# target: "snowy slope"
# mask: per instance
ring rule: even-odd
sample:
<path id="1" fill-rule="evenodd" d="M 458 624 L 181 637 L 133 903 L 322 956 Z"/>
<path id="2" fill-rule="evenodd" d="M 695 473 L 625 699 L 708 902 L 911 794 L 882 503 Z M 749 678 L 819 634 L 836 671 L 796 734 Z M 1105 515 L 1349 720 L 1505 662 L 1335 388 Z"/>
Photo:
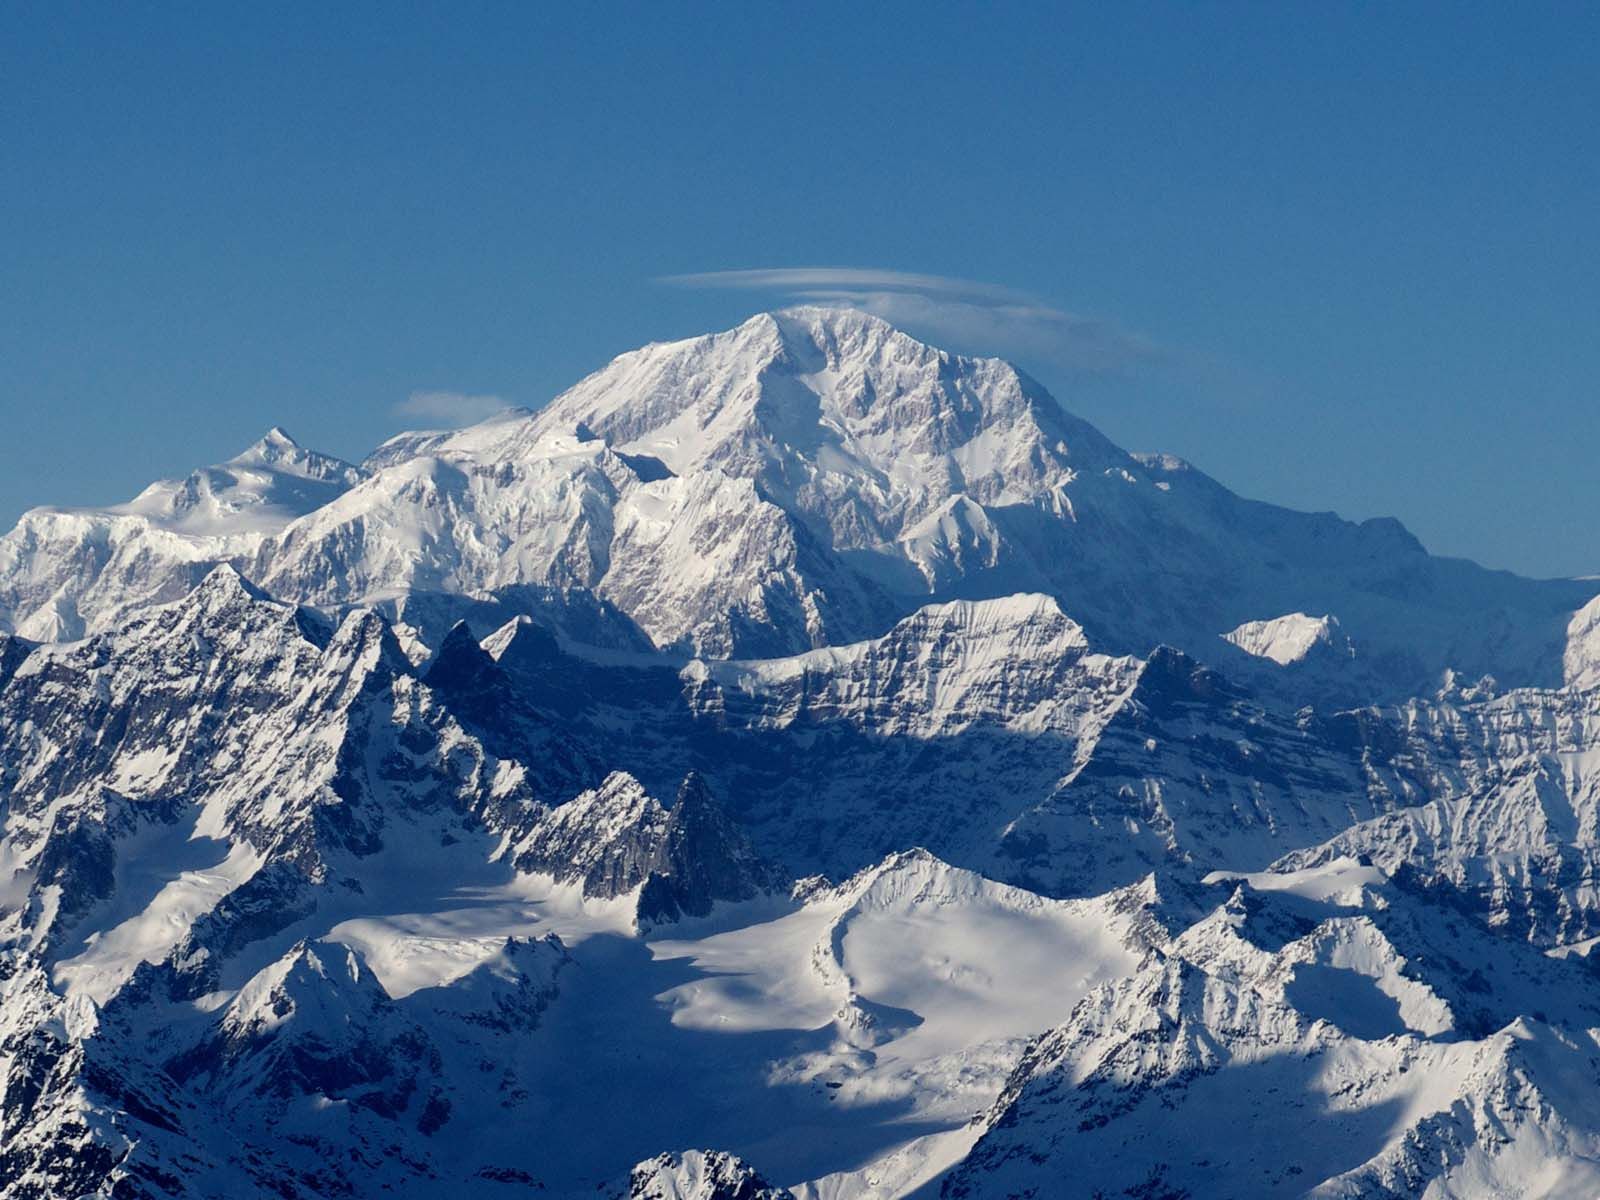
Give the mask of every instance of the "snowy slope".
<path id="1" fill-rule="evenodd" d="M 1573 687 L 1591 689 L 1600 685 L 1600 596 L 1575 613 L 1568 627 L 1566 648 L 1564 656 L 1564 682 Z"/>
<path id="2" fill-rule="evenodd" d="M 1096 991 L 1034 1043 L 988 1115 L 970 1156 L 945 1179 L 941 1195 L 952 1197 L 1057 1195 L 1066 1177 L 1085 1194 L 1222 1195 L 1348 1197 L 1434 1195 L 1586 1195 L 1597 1185 L 1597 1127 L 1585 1098 L 1600 1048 L 1586 1027 L 1594 1016 L 1585 972 L 1556 969 L 1534 950 L 1508 942 L 1478 948 L 1487 968 L 1459 995 L 1486 1007 L 1469 1033 L 1436 986 L 1460 987 L 1448 956 L 1492 940 L 1486 932 L 1466 933 L 1371 872 L 1352 871 L 1346 859 L 1343 886 L 1326 887 L 1328 875 L 1278 879 L 1266 893 L 1244 888 L 1133 974 Z"/>
<path id="3" fill-rule="evenodd" d="M 299 446 L 280 428 L 276 428 L 237 457 L 179 479 L 155 482 L 131 502 L 104 509 L 35 509 L 24 515 L 15 530 L 0 539 L 0 625 L 36 640 L 64 640 L 114 625 L 136 606 L 175 598 L 192 588 L 214 563 L 252 561 L 265 540 L 296 518 L 330 503 L 362 477 L 361 469 Z"/>
<path id="4" fill-rule="evenodd" d="M 1253 656 L 1268 659 L 1283 667 L 1304 661 L 1310 654 L 1323 648 L 1353 656 L 1353 649 L 1341 635 L 1338 620 L 1331 616 L 1314 618 L 1302 613 L 1293 613 L 1269 620 L 1247 622 L 1223 635 L 1224 640 Z"/>

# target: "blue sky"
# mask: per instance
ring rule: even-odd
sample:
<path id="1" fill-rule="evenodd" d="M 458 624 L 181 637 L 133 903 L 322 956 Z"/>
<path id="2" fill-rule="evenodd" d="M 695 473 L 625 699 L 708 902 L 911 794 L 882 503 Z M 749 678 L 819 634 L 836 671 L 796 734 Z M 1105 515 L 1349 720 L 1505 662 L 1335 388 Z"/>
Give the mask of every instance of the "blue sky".
<path id="1" fill-rule="evenodd" d="M 1432 549 L 1534 574 L 1599 573 L 1600 239 L 1600 8 L 1482 5 L 900 6 L 854 5 L 4 6 L 0 24 L 0 524 L 33 505 L 127 499 L 149 480 L 231 455 L 276 422 L 305 442 L 350 457 L 449 404 L 436 393 L 535 405 L 632 345 L 724 327 L 803 292 L 855 295 L 954 350 L 1005 353 L 1125 447 L 1180 453 L 1244 495 L 1351 516 L 1399 515 Z M 666 277 L 829 268 L 829 273 L 674 281 Z"/>

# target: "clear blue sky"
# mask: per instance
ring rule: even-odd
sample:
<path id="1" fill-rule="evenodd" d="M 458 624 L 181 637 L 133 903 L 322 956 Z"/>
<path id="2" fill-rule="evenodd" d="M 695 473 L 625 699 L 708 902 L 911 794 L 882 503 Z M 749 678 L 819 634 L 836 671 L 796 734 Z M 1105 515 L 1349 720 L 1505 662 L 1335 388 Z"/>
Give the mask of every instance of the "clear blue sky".
<path id="1" fill-rule="evenodd" d="M 663 285 L 662 276 L 753 268 L 844 267 L 949 276 L 1018 290 L 1107 330 L 1108 355 L 1056 348 L 1033 332 L 932 323 L 951 348 L 1007 352 L 1124 446 L 1178 452 L 1245 495 L 1351 516 L 1398 515 L 1433 549 L 1535 574 L 1600 572 L 1600 134 L 1600 9 L 1588 5 L 1221 5 L 966 8 L 850 5 L 103 5 L 4 5 L 0 26 L 0 523 L 35 503 L 110 503 L 156 477 L 229 456 L 276 422 L 315 446 L 352 457 L 409 423 L 395 408 L 418 390 L 489 394 L 532 406 L 633 344 L 718 328 L 784 301 L 793 289 Z"/>

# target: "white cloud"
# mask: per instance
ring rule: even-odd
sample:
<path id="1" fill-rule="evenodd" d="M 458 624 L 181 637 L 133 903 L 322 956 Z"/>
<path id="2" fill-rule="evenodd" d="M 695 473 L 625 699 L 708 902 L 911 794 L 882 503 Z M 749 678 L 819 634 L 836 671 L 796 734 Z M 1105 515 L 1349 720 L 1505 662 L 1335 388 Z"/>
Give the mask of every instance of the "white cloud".
<path id="1" fill-rule="evenodd" d="M 482 394 L 477 395 L 448 391 L 416 391 L 393 407 L 398 415 L 417 418 L 448 427 L 457 427 L 477 423 L 506 409 L 511 406 L 499 396 Z"/>
<path id="2" fill-rule="evenodd" d="M 1162 361 L 1166 354 L 1149 339 L 1110 322 L 1065 311 L 1027 293 L 999 285 L 941 276 L 877 269 L 805 267 L 720 271 L 664 277 L 661 282 L 680 286 L 768 291 L 795 301 L 846 305 L 859 308 L 912 331 L 958 343 L 951 347 L 977 353 L 1001 353 L 1046 360 L 1066 369 L 1099 374 L 1123 372 Z"/>
<path id="3" fill-rule="evenodd" d="M 832 292 L 845 291 L 866 293 L 889 291 L 904 291 L 973 297 L 986 297 L 996 302 L 1031 300 L 1026 294 L 1002 286 L 934 275 L 876 269 L 811 267 L 735 270 L 664 276 L 661 282 L 699 287 L 775 290 L 797 293 L 820 291 Z"/>

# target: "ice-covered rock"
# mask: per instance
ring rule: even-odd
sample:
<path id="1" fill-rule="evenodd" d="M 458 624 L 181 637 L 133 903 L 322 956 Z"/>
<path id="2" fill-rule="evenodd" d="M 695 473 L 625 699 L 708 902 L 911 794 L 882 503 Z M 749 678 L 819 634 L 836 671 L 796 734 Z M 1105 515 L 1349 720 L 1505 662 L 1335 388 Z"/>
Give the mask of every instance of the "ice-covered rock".
<path id="1" fill-rule="evenodd" d="M 678 1154 L 663 1154 L 639 1164 L 631 1171 L 626 1188 L 613 1192 L 613 1200 L 795 1200 L 791 1191 L 774 1187 L 750 1166 L 735 1156 L 719 1151 L 688 1150 Z"/>
<path id="2" fill-rule="evenodd" d="M 1291 613 L 1273 619 L 1249 621 L 1222 635 L 1224 640 L 1253 656 L 1268 659 L 1284 667 L 1303 661 L 1317 649 L 1354 658 L 1355 650 L 1343 636 L 1337 619 L 1328 615 L 1314 618 L 1302 613 Z"/>
<path id="3" fill-rule="evenodd" d="M 703 779 L 692 773 L 683 780 L 670 810 L 646 793 L 640 782 L 625 772 L 613 772 L 598 789 L 585 792 L 545 815 L 507 853 L 520 871 L 547 874 L 562 883 L 578 883 L 586 897 L 608 900 L 634 893 L 638 920 L 648 925 L 708 914 L 715 903 L 745 901 L 773 888 L 779 880 L 775 870 L 755 854 L 746 837 L 712 797 Z"/>

